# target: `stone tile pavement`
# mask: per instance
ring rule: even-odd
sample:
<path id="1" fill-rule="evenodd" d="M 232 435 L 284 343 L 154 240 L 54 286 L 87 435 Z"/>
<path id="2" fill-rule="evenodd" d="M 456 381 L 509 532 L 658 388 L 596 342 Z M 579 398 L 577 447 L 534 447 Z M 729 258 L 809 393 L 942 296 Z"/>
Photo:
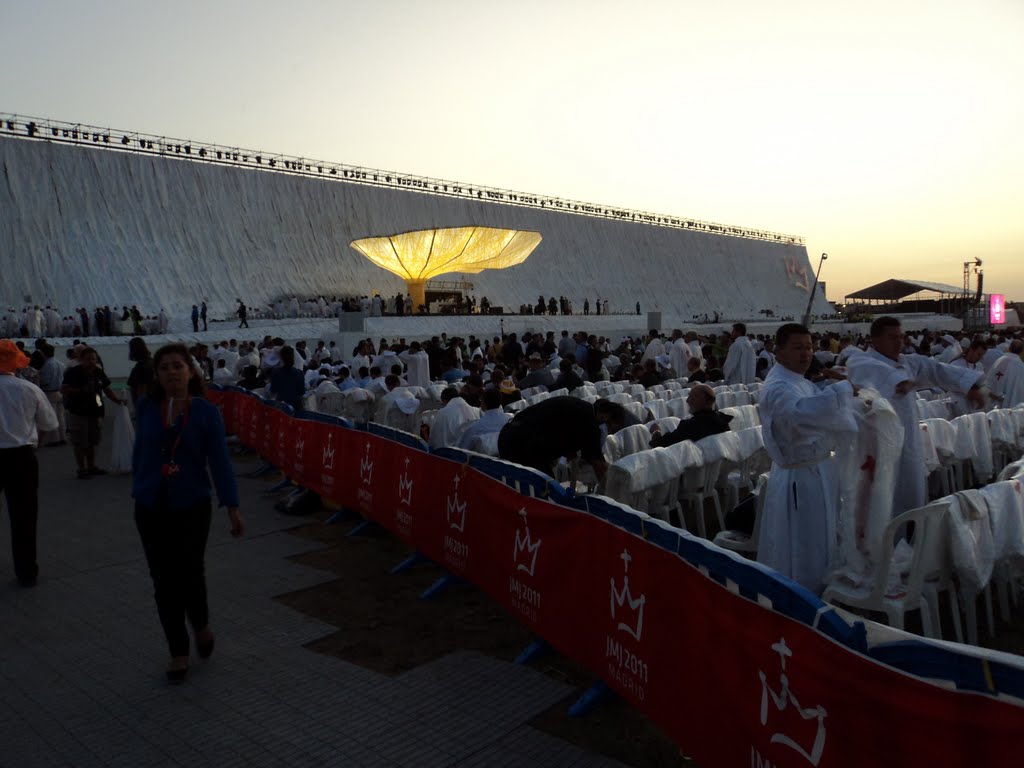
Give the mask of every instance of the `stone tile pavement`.
<path id="1" fill-rule="evenodd" d="M 149 577 L 133 523 L 128 478 L 115 476 L 76 481 L 70 449 L 41 450 L 40 584 L 32 590 L 18 587 L 10 563 L 8 522 L 0 521 L 0 768 L 215 766 L 222 768 L 261 766 L 621 766 L 529 727 L 528 720 L 570 693 L 568 686 L 529 668 L 519 667 L 475 653 L 457 652 L 392 678 L 304 649 L 302 645 L 336 629 L 281 605 L 271 597 L 321 583 L 331 575 L 289 561 L 287 556 L 310 550 L 317 544 L 283 532 L 296 520 L 277 514 L 262 493 L 265 482 L 240 478 L 247 533 L 243 540 L 231 540 L 223 512 L 215 513 L 207 557 L 212 623 L 217 633 L 217 651 L 209 662 L 194 659 L 188 682 L 172 687 L 163 677 L 166 652 L 152 600 Z"/>

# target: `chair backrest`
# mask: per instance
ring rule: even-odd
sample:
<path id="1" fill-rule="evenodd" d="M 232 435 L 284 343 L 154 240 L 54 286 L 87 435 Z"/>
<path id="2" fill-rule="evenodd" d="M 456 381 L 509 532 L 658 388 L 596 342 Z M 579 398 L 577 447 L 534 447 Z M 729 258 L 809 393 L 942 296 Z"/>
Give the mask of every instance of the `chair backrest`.
<path id="1" fill-rule="evenodd" d="M 681 419 L 675 416 L 666 416 L 654 420 L 647 426 L 657 425 L 661 430 L 662 434 L 667 434 L 677 428 L 681 420 Z"/>
<path id="2" fill-rule="evenodd" d="M 946 461 L 954 458 L 957 438 L 955 427 L 947 419 L 937 418 L 922 419 L 922 423 L 927 426 L 934 447 L 940 459 Z"/>
<path id="3" fill-rule="evenodd" d="M 539 393 L 546 392 L 548 391 L 546 387 L 542 385 L 537 386 L 521 390 L 520 394 L 525 400 Z"/>
<path id="4" fill-rule="evenodd" d="M 980 412 L 955 417 L 951 422 L 957 432 L 956 451 L 956 457 L 970 461 L 976 479 L 986 483 L 993 475 L 993 463 L 992 440 L 987 414 Z"/>
<path id="5" fill-rule="evenodd" d="M 690 414 L 688 405 L 685 400 L 680 398 L 667 401 L 666 406 L 668 413 L 680 419 L 688 418 Z"/>
<path id="6" fill-rule="evenodd" d="M 640 421 L 643 422 L 646 416 L 644 405 L 638 402 L 623 403 L 623 407 Z"/>
<path id="7" fill-rule="evenodd" d="M 987 413 L 993 444 L 1002 447 L 1016 449 L 1018 437 L 1017 420 L 1016 416 L 1012 410 L 998 409 Z"/>
<path id="8" fill-rule="evenodd" d="M 622 429 L 607 438 L 606 445 L 610 443 L 613 447 L 614 460 L 642 451 L 648 450 L 651 437 L 651 433 L 646 425 L 633 425 Z"/>
<path id="9" fill-rule="evenodd" d="M 552 394 L 545 390 L 528 397 L 523 396 L 523 398 L 526 402 L 528 406 L 541 402 L 552 397 Z"/>
<path id="10" fill-rule="evenodd" d="M 643 403 L 643 407 L 649 414 L 651 419 L 654 420 L 663 418 L 669 415 L 666 401 L 659 399 L 653 399 Z"/>
<path id="11" fill-rule="evenodd" d="M 499 432 L 490 432 L 478 435 L 471 440 L 470 450 L 489 456 L 496 457 L 499 455 L 498 448 L 498 442 Z"/>
<path id="12" fill-rule="evenodd" d="M 563 387 L 564 388 L 560 388 L 552 390 L 549 393 L 551 397 L 560 397 L 569 395 L 568 389 Z"/>
<path id="13" fill-rule="evenodd" d="M 317 397 L 317 408 L 319 412 L 331 415 L 340 416 L 344 416 L 344 408 L 345 398 L 343 392 L 327 392 Z"/>
<path id="14" fill-rule="evenodd" d="M 639 395 L 646 391 L 644 385 L 638 383 L 628 384 L 624 391 L 633 396 Z"/>
<path id="15" fill-rule="evenodd" d="M 737 431 L 747 428 L 760 425 L 759 411 L 756 405 L 739 405 L 734 407 L 718 408 L 720 412 L 733 416 L 733 418 L 729 425 L 731 431 Z"/>
<path id="16" fill-rule="evenodd" d="M 617 392 L 606 396 L 606 399 L 612 402 L 624 405 L 628 403 L 634 402 L 632 395 L 624 392 Z"/>
<path id="17" fill-rule="evenodd" d="M 375 399 L 373 394 L 365 388 L 353 388 L 343 392 L 344 399 L 342 416 L 360 422 L 369 422 L 373 413 Z"/>

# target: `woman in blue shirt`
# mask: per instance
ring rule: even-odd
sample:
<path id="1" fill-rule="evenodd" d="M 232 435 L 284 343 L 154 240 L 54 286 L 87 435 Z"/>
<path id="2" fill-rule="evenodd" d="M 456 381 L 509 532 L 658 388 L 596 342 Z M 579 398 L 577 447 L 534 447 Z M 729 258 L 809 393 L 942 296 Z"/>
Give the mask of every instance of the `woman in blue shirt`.
<path id="1" fill-rule="evenodd" d="M 205 551 L 211 519 L 211 474 L 220 505 L 227 507 L 233 536 L 241 536 L 244 530 L 239 511 L 238 490 L 225 439 L 224 427 L 218 410 L 205 399 L 202 379 L 183 344 L 170 344 L 159 349 L 153 359 L 156 376 L 149 395 L 139 401 L 133 459 L 132 495 L 135 500 L 135 519 L 154 584 L 156 605 L 172 657 L 166 671 L 168 681 L 181 681 L 187 676 L 190 658 L 190 640 L 185 621 L 186 617 L 194 630 L 198 655 L 205 659 L 213 652 L 214 638 L 209 622 L 204 566 Z"/>

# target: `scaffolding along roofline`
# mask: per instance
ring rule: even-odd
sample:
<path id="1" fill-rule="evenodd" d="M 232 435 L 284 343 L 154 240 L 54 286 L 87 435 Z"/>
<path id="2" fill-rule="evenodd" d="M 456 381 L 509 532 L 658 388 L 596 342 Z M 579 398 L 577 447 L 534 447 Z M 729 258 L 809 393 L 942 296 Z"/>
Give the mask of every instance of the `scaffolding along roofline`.
<path id="1" fill-rule="evenodd" d="M 546 209 L 566 213 L 793 245 L 806 245 L 803 237 L 774 232 L 547 196 L 349 165 L 213 144 L 0 112 L 0 136 L 100 148 L 116 151 L 177 159 L 376 186 L 527 207 Z"/>

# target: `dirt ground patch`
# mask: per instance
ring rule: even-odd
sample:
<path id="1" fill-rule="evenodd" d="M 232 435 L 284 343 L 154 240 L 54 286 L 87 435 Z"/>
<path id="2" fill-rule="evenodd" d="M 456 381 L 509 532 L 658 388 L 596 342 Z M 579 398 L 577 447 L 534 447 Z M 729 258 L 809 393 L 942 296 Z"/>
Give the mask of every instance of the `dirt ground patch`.
<path id="1" fill-rule="evenodd" d="M 379 528 L 361 536 L 346 537 L 354 522 L 325 525 L 326 511 L 310 517 L 296 518 L 298 525 L 290 533 L 327 546 L 292 558 L 297 562 L 336 574 L 335 581 L 278 597 L 279 602 L 338 627 L 338 631 L 306 646 L 311 650 L 331 655 L 384 674 L 395 675 L 456 650 L 473 650 L 510 662 L 533 638 L 503 608 L 472 586 L 461 582 L 431 600 L 419 600 L 419 595 L 443 575 L 441 568 L 425 562 L 400 575 L 389 575 L 389 570 L 409 554 L 406 544 Z M 531 724 L 542 731 L 571 742 L 588 751 L 610 757 L 632 766 L 663 768 L 696 765 L 681 756 L 679 749 L 650 721 L 626 703 L 613 697 L 584 718 L 568 717 L 569 705 L 596 680 L 589 672 L 558 654 L 548 653 L 531 663 L 535 668 L 575 687 L 575 693 L 536 717 Z"/>

